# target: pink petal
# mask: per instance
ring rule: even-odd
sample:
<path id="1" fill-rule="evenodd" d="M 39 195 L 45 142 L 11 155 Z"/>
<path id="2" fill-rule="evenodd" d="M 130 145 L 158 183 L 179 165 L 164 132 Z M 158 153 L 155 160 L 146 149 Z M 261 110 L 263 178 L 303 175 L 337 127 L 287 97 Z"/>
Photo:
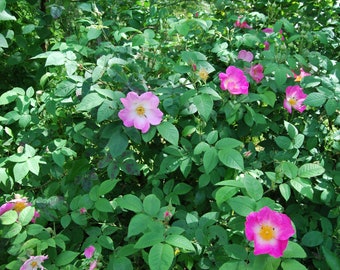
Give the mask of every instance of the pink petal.
<path id="1" fill-rule="evenodd" d="M 92 257 L 95 251 L 95 247 L 91 245 L 92 246 L 87 247 L 84 251 L 84 256 L 89 259 L 90 258 Z"/>
<path id="2" fill-rule="evenodd" d="M 150 128 L 150 124 L 148 120 L 145 116 L 139 116 L 134 119 L 134 127 L 141 130 L 143 132 L 141 133 L 146 133 L 149 129 Z"/>
<path id="3" fill-rule="evenodd" d="M 13 209 L 15 204 L 11 202 L 8 202 L 4 204 L 0 207 L 0 215 L 1 215 L 8 211 Z"/>

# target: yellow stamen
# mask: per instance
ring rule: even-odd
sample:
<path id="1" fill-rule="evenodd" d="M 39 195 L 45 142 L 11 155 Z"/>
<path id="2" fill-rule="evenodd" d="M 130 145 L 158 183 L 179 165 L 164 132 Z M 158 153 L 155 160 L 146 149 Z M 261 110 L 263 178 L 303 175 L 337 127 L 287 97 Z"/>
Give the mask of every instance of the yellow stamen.
<path id="1" fill-rule="evenodd" d="M 290 104 L 291 105 L 293 106 L 296 105 L 297 101 L 293 98 L 289 98 L 288 101 Z"/>
<path id="2" fill-rule="evenodd" d="M 269 241 L 275 237 L 275 228 L 271 226 L 266 225 L 262 225 L 259 234 L 263 240 Z"/>
<path id="3" fill-rule="evenodd" d="M 145 114 L 145 110 L 143 106 L 138 106 L 136 109 L 137 114 L 140 115 L 144 115 Z"/>
<path id="4" fill-rule="evenodd" d="M 32 269 L 33 268 L 38 266 L 38 263 L 35 261 L 31 262 Z"/>
<path id="5" fill-rule="evenodd" d="M 204 82 L 208 79 L 209 75 L 206 69 L 202 68 L 201 68 L 198 74 L 199 76 Z"/>
<path id="6" fill-rule="evenodd" d="M 25 202 L 19 201 L 21 202 L 16 202 L 13 208 L 15 211 L 19 213 L 20 212 L 27 206 Z"/>
<path id="7" fill-rule="evenodd" d="M 300 82 L 302 80 L 302 76 L 300 75 L 298 75 L 295 79 L 296 82 Z"/>

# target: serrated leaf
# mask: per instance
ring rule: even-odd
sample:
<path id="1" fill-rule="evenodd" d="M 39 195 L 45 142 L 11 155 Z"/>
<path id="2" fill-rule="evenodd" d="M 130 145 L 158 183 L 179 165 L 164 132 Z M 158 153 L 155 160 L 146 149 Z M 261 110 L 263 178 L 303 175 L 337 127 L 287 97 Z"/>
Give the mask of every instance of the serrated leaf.
<path id="1" fill-rule="evenodd" d="M 308 247 L 312 247 L 319 246 L 323 241 L 323 235 L 321 232 L 317 231 L 309 231 L 302 237 L 301 242 L 304 245 Z"/>
<path id="2" fill-rule="evenodd" d="M 242 171 L 244 170 L 244 163 L 242 155 L 237 151 L 233 149 L 225 149 L 218 151 L 218 156 L 221 162 L 228 167 L 236 169 Z"/>
<path id="3" fill-rule="evenodd" d="M 148 227 L 148 226 L 152 221 L 153 223 L 152 217 L 149 216 L 143 213 L 141 213 L 132 217 L 132 218 L 129 223 L 128 229 L 128 233 L 127 237 L 131 237 L 132 236 L 137 235 L 144 232 Z"/>
<path id="4" fill-rule="evenodd" d="M 56 51 L 52 51 L 48 56 L 46 60 L 45 66 L 57 66 L 64 65 L 65 61 L 65 55 L 63 53 Z"/>
<path id="5" fill-rule="evenodd" d="M 143 210 L 143 205 L 141 200 L 136 196 L 131 194 L 128 194 L 117 200 L 119 206 L 124 209 L 130 210 L 136 213 L 144 211 Z"/>
<path id="6" fill-rule="evenodd" d="M 314 198 L 313 197 L 314 191 L 311 184 L 311 181 L 308 179 L 300 178 L 299 177 L 292 179 L 290 182 L 291 186 L 302 195 L 310 199 Z"/>
<path id="7" fill-rule="evenodd" d="M 100 199 L 96 200 L 95 204 L 95 208 L 99 211 L 104 212 L 113 212 L 113 208 L 109 201 L 107 199 L 103 198 L 98 198 Z"/>
<path id="8" fill-rule="evenodd" d="M 172 123 L 168 122 L 162 122 L 161 124 L 157 126 L 157 129 L 161 136 L 166 140 L 172 144 L 177 146 L 178 144 L 179 137 L 179 133 L 176 127 Z"/>
<path id="9" fill-rule="evenodd" d="M 290 241 L 289 241 L 286 249 L 284 252 L 283 257 L 286 258 L 306 258 L 307 256 L 307 255 L 304 249 L 297 243 Z"/>
<path id="10" fill-rule="evenodd" d="M 18 219 L 20 223 L 24 226 L 30 223 L 32 220 L 34 216 L 35 210 L 35 208 L 30 206 L 26 206 L 20 213 L 19 215 L 19 219 Z"/>
<path id="11" fill-rule="evenodd" d="M 287 201 L 289 200 L 291 194 L 291 190 L 289 185 L 285 183 L 281 184 L 280 183 L 279 188 L 280 192 L 284 199 Z"/>
<path id="12" fill-rule="evenodd" d="M 2 231 L 2 237 L 5 238 L 9 239 L 14 237 L 15 236 L 19 234 L 22 228 L 22 227 L 21 223 L 13 223 L 13 224 L 9 226 L 5 226 Z"/>
<path id="13" fill-rule="evenodd" d="M 149 233 L 145 233 L 142 237 L 139 238 L 134 247 L 134 248 L 138 249 L 142 249 L 148 247 L 153 246 L 164 241 L 164 237 L 162 232 L 147 232 Z"/>
<path id="14" fill-rule="evenodd" d="M 234 196 L 239 190 L 239 188 L 227 186 L 226 186 L 218 189 L 215 195 L 216 202 L 218 206 L 221 206 L 222 203 L 225 202 Z"/>
<path id="15" fill-rule="evenodd" d="M 68 251 L 62 251 L 55 259 L 55 263 L 58 267 L 67 265 L 71 263 L 79 254 L 78 252 Z"/>
<path id="16" fill-rule="evenodd" d="M 23 178 L 25 178 L 29 171 L 29 169 L 25 161 L 20 163 L 16 163 L 14 166 L 13 171 L 15 180 L 17 183 L 21 183 Z"/>
<path id="17" fill-rule="evenodd" d="M 214 147 L 210 148 L 204 153 L 203 158 L 203 164 L 205 171 L 205 173 L 209 174 L 217 165 L 219 160 L 218 157 L 217 151 Z"/>
<path id="18" fill-rule="evenodd" d="M 298 173 L 299 177 L 305 178 L 309 178 L 321 175 L 325 172 L 325 169 L 320 165 L 318 164 L 308 163 L 303 165 L 299 168 Z"/>
<path id="19" fill-rule="evenodd" d="M 5 225 L 9 225 L 14 223 L 16 222 L 18 218 L 18 214 L 17 212 L 13 210 L 10 210 L 6 212 L 1 215 L 0 218 L 1 224 Z"/>
<path id="20" fill-rule="evenodd" d="M 157 216 L 158 213 L 160 209 L 161 203 L 157 196 L 153 194 L 150 194 L 146 196 L 143 201 L 143 208 L 145 212 L 151 216 Z"/>
<path id="21" fill-rule="evenodd" d="M 100 106 L 103 102 L 104 100 L 99 94 L 95 93 L 90 93 L 83 98 L 80 104 L 77 105 L 77 110 L 82 111 L 89 111 L 94 108 Z"/>
<path id="22" fill-rule="evenodd" d="M 148 257 L 148 261 L 150 269 L 151 270 L 166 270 L 170 269 L 174 258 L 174 251 L 172 247 L 170 245 L 166 244 L 158 243 L 151 248 Z"/>
<path id="23" fill-rule="evenodd" d="M 310 93 L 306 98 L 304 102 L 305 105 L 308 105 L 314 107 L 319 107 L 323 105 L 326 100 L 326 96 L 325 95 L 321 93 L 316 92 L 314 93 Z"/>
<path id="24" fill-rule="evenodd" d="M 110 178 L 110 180 L 106 180 L 100 184 L 100 185 L 97 192 L 98 192 L 98 196 L 101 196 L 106 194 L 112 191 L 116 185 L 119 181 L 118 179 L 111 180 Z"/>
<path id="25" fill-rule="evenodd" d="M 237 213 L 242 216 L 246 216 L 251 212 L 255 211 L 256 209 L 256 204 L 255 200 L 249 197 L 245 196 L 237 196 L 228 200 L 227 202 L 233 210 Z"/>
<path id="26" fill-rule="evenodd" d="M 166 237 L 165 242 L 173 246 L 187 250 L 191 251 L 195 251 L 195 249 L 192 243 L 185 237 L 181 235 L 170 235 Z"/>
<path id="27" fill-rule="evenodd" d="M 261 199 L 263 195 L 263 188 L 261 183 L 255 178 L 250 175 L 246 174 L 245 173 L 243 180 L 244 185 L 249 196 L 256 200 L 257 201 Z"/>
<path id="28" fill-rule="evenodd" d="M 210 95 L 206 94 L 200 94 L 202 95 L 198 95 L 193 98 L 193 102 L 197 108 L 198 112 L 203 118 L 206 122 L 208 120 L 213 108 L 213 101 Z"/>

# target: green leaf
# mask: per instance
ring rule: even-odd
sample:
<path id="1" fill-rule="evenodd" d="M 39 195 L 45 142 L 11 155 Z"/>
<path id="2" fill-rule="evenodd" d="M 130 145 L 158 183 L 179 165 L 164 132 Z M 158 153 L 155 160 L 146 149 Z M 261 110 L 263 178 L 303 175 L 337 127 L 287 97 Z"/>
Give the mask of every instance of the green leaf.
<path id="1" fill-rule="evenodd" d="M 174 187 L 173 192 L 177 195 L 183 195 L 188 193 L 192 188 L 193 187 L 185 183 L 179 183 Z"/>
<path id="2" fill-rule="evenodd" d="M 242 216 L 246 216 L 250 213 L 256 210 L 256 204 L 255 200 L 246 196 L 237 196 L 228 200 L 227 202 L 234 211 L 238 214 Z"/>
<path id="3" fill-rule="evenodd" d="M 267 91 L 261 94 L 260 95 L 261 99 L 264 103 L 270 105 L 268 106 L 274 107 L 276 100 L 276 94 L 274 92 L 270 91 Z"/>
<path id="4" fill-rule="evenodd" d="M 63 53 L 56 51 L 52 51 L 48 56 L 46 60 L 45 66 L 57 66 L 64 65 L 65 61 L 65 57 Z"/>
<path id="5" fill-rule="evenodd" d="M 103 198 L 99 198 L 95 203 L 95 207 L 98 211 L 105 212 L 113 212 L 113 208 L 109 201 L 107 199 Z"/>
<path id="6" fill-rule="evenodd" d="M 128 235 L 126 236 L 130 237 L 142 233 L 147 229 L 149 224 L 152 222 L 153 222 L 152 217 L 149 216 L 143 213 L 141 213 L 132 217 L 132 218 L 130 221 L 128 228 Z"/>
<path id="7" fill-rule="evenodd" d="M 98 29 L 91 27 L 88 32 L 87 34 L 87 38 L 89 41 L 95 39 L 96 39 L 101 35 L 102 31 L 99 29 Z"/>
<path id="8" fill-rule="evenodd" d="M 133 270 L 133 266 L 131 262 L 128 258 L 124 257 L 117 257 L 111 256 L 110 258 L 110 262 L 108 266 L 108 269 L 117 270 Z"/>
<path id="9" fill-rule="evenodd" d="M 14 223 L 10 226 L 5 226 L 2 231 L 2 237 L 5 238 L 9 239 L 14 237 L 19 234 L 22 228 L 22 227 L 21 223 Z"/>
<path id="10" fill-rule="evenodd" d="M 59 97 L 65 97 L 69 95 L 76 87 L 76 84 L 70 81 L 63 81 L 56 86 L 55 95 Z"/>
<path id="11" fill-rule="evenodd" d="M 134 247 L 134 248 L 138 249 L 142 249 L 148 247 L 153 246 L 164 241 L 164 237 L 162 232 L 147 232 L 149 233 L 145 233 L 142 237 L 139 238 Z"/>
<path id="12" fill-rule="evenodd" d="M 195 249 L 192 243 L 185 237 L 181 235 L 168 235 L 165 240 L 165 242 L 173 246 L 184 249 L 190 251 L 195 251 Z"/>
<path id="13" fill-rule="evenodd" d="M 80 254 L 78 252 L 68 251 L 62 251 L 55 259 L 55 263 L 58 267 L 67 265 L 72 263 L 71 262 Z"/>
<path id="14" fill-rule="evenodd" d="M 13 170 L 15 180 L 17 183 L 21 183 L 23 178 L 25 178 L 29 171 L 29 169 L 26 162 L 15 163 Z"/>
<path id="15" fill-rule="evenodd" d="M 299 168 L 298 173 L 299 177 L 305 178 L 309 178 L 318 176 L 324 173 L 325 171 L 325 170 L 321 165 L 312 163 L 308 163 L 303 165 Z"/>
<path id="16" fill-rule="evenodd" d="M 126 149 L 128 145 L 128 137 L 124 134 L 126 133 L 122 133 L 120 129 L 119 130 L 115 130 L 112 134 L 109 140 L 108 145 L 110 152 L 111 156 L 114 158 L 120 156 Z"/>
<path id="17" fill-rule="evenodd" d="M 300 178 L 298 177 L 291 180 L 290 183 L 294 189 L 300 193 L 302 195 L 310 199 L 314 198 L 313 197 L 314 191 L 311 184 L 311 181 L 308 179 Z"/>
<path id="18" fill-rule="evenodd" d="M 0 32 L 0 47 L 4 48 L 8 48 L 8 44 L 6 39 Z"/>
<path id="19" fill-rule="evenodd" d="M 34 216 L 35 210 L 35 208 L 31 206 L 27 206 L 20 212 L 19 217 L 19 222 L 24 226 L 30 223 L 32 220 Z"/>
<path id="20" fill-rule="evenodd" d="M 34 157 L 27 159 L 26 163 L 29 170 L 30 171 L 33 173 L 38 176 L 39 174 L 40 169 L 39 162 L 41 158 L 40 156 L 34 156 Z"/>
<path id="21" fill-rule="evenodd" d="M 99 94 L 95 93 L 91 93 L 87 95 L 86 95 L 82 100 L 76 107 L 78 111 L 89 111 L 94 108 L 100 106 L 103 102 L 104 100 Z"/>
<path id="22" fill-rule="evenodd" d="M 227 186 L 226 186 L 218 189 L 215 195 L 216 202 L 218 206 L 221 206 L 222 203 L 227 201 L 231 198 L 238 192 L 239 188 Z"/>
<path id="23" fill-rule="evenodd" d="M 112 238 L 106 235 L 101 235 L 98 240 L 98 243 L 103 247 L 109 250 L 114 250 L 114 244 Z"/>
<path id="24" fill-rule="evenodd" d="M 289 185 L 285 183 L 281 184 L 280 183 L 279 188 L 280 192 L 283 197 L 286 201 L 288 201 L 291 195 L 291 190 Z"/>
<path id="25" fill-rule="evenodd" d="M 278 136 L 274 139 L 276 143 L 281 149 L 285 150 L 292 149 L 292 142 L 289 137 L 283 136 Z"/>
<path id="26" fill-rule="evenodd" d="M 313 247 L 321 245 L 321 244 L 323 241 L 323 235 L 321 232 L 317 231 L 309 231 L 302 237 L 301 242 L 304 245 L 308 247 Z"/>
<path id="27" fill-rule="evenodd" d="M 0 11 L 1 13 L 4 9 L 5 11 L 6 5 L 6 0 L 0 0 Z"/>
<path id="28" fill-rule="evenodd" d="M 324 246 L 321 246 L 322 251 L 325 257 L 327 263 L 331 270 L 337 270 L 339 269 L 340 261 L 339 257 Z"/>
<path id="29" fill-rule="evenodd" d="M 282 169 L 284 174 L 290 179 L 291 179 L 295 178 L 298 174 L 298 167 L 294 164 L 291 162 L 283 162 L 282 165 Z"/>
<path id="30" fill-rule="evenodd" d="M 174 259 L 174 251 L 172 247 L 170 245 L 161 243 L 157 243 L 157 244 L 153 246 L 150 250 L 148 257 L 148 263 L 151 270 L 167 270 L 171 268 L 172 263 Z"/>
<path id="31" fill-rule="evenodd" d="M 16 17 L 15 17 L 11 15 L 7 12 L 4 10 L 3 9 L 0 13 L 0 21 L 16 20 Z"/>
<path id="32" fill-rule="evenodd" d="M 161 203 L 157 196 L 153 194 L 150 194 L 146 196 L 143 201 L 143 208 L 145 212 L 146 213 L 153 217 L 156 217 L 160 209 Z"/>
<path id="33" fill-rule="evenodd" d="M 109 179 L 111 180 L 106 180 L 100 184 L 100 185 L 97 192 L 98 192 L 98 196 L 101 196 L 106 194 L 112 191 L 116 185 L 120 180 L 116 179 L 113 180 Z"/>
<path id="34" fill-rule="evenodd" d="M 71 222 L 71 216 L 67 214 L 68 215 L 64 215 L 60 220 L 60 222 L 62 226 L 64 229 L 68 227 Z"/>
<path id="35" fill-rule="evenodd" d="M 289 241 L 286 249 L 284 252 L 283 257 L 286 258 L 306 258 L 307 256 L 307 255 L 304 249 L 297 243 L 290 241 Z"/>
<path id="36" fill-rule="evenodd" d="M 340 102 L 334 99 L 328 99 L 328 100 L 325 105 L 325 108 L 327 115 L 331 116 L 332 115 L 340 108 Z"/>
<path id="37" fill-rule="evenodd" d="M 41 225 L 39 224 L 31 224 L 26 227 L 27 234 L 30 235 L 35 236 L 39 234 L 44 230 L 46 229 Z"/>
<path id="38" fill-rule="evenodd" d="M 281 266 L 283 270 L 307 270 L 307 268 L 299 262 L 297 260 L 291 259 L 286 260 L 282 261 Z"/>
<path id="39" fill-rule="evenodd" d="M 324 94 L 316 92 L 312 93 L 310 93 L 306 98 L 304 102 L 305 105 L 308 105 L 314 107 L 319 107 L 323 105 L 326 100 L 326 96 Z"/>
<path id="40" fill-rule="evenodd" d="M 261 183 L 260 182 L 260 181 L 248 174 L 245 174 L 243 180 L 244 185 L 249 196 L 256 200 L 257 201 L 261 199 L 263 195 L 263 188 Z"/>
<path id="41" fill-rule="evenodd" d="M 79 212 L 79 210 L 75 212 L 73 212 L 71 213 L 71 217 L 74 223 L 79 224 L 77 225 L 83 226 L 87 225 L 87 219 L 86 215 Z M 97 210 L 99 210 L 100 211 L 97 207 L 96 206 Z M 102 211 L 102 212 L 106 212 L 104 211 Z"/>
<path id="42" fill-rule="evenodd" d="M 218 152 L 218 156 L 221 162 L 225 165 L 231 168 L 233 168 L 242 171 L 244 170 L 244 164 L 242 155 L 237 151 L 233 149 L 224 149 L 219 151 Z"/>
<path id="43" fill-rule="evenodd" d="M 130 210 L 136 213 L 142 212 L 143 210 L 143 205 L 141 200 L 136 196 L 131 194 L 128 194 L 119 199 L 118 197 L 117 201 L 119 206 L 124 209 Z"/>
<path id="44" fill-rule="evenodd" d="M 198 112 L 203 118 L 206 121 L 208 121 L 213 108 L 213 101 L 210 95 L 206 94 L 200 94 L 202 95 L 198 95 L 193 98 L 193 102 L 197 108 Z"/>
<path id="45" fill-rule="evenodd" d="M 222 150 L 223 149 L 227 149 L 241 147 L 243 146 L 243 142 L 240 141 L 233 138 L 224 138 L 218 141 L 217 140 L 216 146 L 215 144 L 216 149 Z"/>
<path id="46" fill-rule="evenodd" d="M 204 169 L 206 174 L 209 174 L 217 165 L 219 160 L 218 157 L 217 151 L 214 147 L 210 148 L 204 153 L 203 160 Z"/>
<path id="47" fill-rule="evenodd" d="M 4 213 L 0 216 L 0 220 L 3 225 L 10 225 L 16 222 L 18 218 L 18 214 L 17 212 L 13 210 L 10 210 Z"/>
<path id="48" fill-rule="evenodd" d="M 162 122 L 161 124 L 157 126 L 157 129 L 161 136 L 166 140 L 172 144 L 177 146 L 178 144 L 179 137 L 179 133 L 176 127 L 172 123 L 168 122 Z"/>

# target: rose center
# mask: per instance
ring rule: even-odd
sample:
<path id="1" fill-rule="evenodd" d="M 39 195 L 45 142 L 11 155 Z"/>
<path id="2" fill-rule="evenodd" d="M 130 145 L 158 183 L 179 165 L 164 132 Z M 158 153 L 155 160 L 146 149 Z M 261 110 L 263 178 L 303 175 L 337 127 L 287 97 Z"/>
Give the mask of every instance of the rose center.
<path id="1" fill-rule="evenodd" d="M 26 203 L 24 202 L 16 202 L 13 208 L 15 211 L 19 213 L 20 212 L 26 207 Z"/>
<path id="2" fill-rule="evenodd" d="M 271 226 L 266 225 L 262 225 L 259 234 L 263 240 L 264 240 L 268 241 L 274 238 L 275 236 L 275 228 Z"/>
<path id="3" fill-rule="evenodd" d="M 33 268 L 38 266 L 38 263 L 35 261 L 31 262 L 32 269 Z"/>
<path id="4" fill-rule="evenodd" d="M 289 98 L 288 102 L 289 102 L 291 106 L 292 104 L 292 106 L 296 105 L 297 101 L 293 98 Z"/>
<path id="5" fill-rule="evenodd" d="M 136 109 L 137 114 L 140 115 L 144 115 L 145 114 L 145 110 L 143 106 L 138 106 Z"/>

